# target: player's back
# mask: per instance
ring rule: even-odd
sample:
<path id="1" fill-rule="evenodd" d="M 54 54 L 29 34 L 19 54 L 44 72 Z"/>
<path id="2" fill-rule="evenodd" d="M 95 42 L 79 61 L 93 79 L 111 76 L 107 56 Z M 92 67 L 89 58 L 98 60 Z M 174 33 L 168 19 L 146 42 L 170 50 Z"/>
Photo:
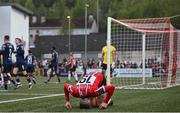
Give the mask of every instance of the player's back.
<path id="1" fill-rule="evenodd" d="M 103 77 L 102 73 L 98 72 L 92 72 L 86 75 L 74 86 L 73 91 L 74 93 L 75 91 L 75 95 L 73 96 L 82 97 L 87 97 L 91 96 L 94 92 L 94 90 L 98 89 L 102 84 L 102 83 L 104 79 L 104 75 Z"/>
<path id="2" fill-rule="evenodd" d="M 51 64 L 53 65 L 57 65 L 58 63 L 58 52 L 57 51 L 53 51 L 52 53 L 52 57 Z"/>
<path id="3" fill-rule="evenodd" d="M 12 64 L 12 54 L 14 50 L 14 46 L 10 43 L 6 43 L 2 45 L 2 49 L 3 59 L 3 63 L 6 64 Z"/>
<path id="4" fill-rule="evenodd" d="M 30 55 L 27 55 L 25 59 L 26 65 L 28 67 L 33 67 L 34 66 L 35 56 L 32 54 L 28 54 Z"/>
<path id="5" fill-rule="evenodd" d="M 107 64 L 107 54 L 108 50 L 107 46 L 104 46 L 102 50 L 102 53 L 104 57 L 103 59 L 103 63 L 106 64 Z M 112 64 L 114 55 L 116 50 L 114 46 L 110 45 L 110 64 Z"/>
<path id="6" fill-rule="evenodd" d="M 24 64 L 24 48 L 23 44 L 19 44 L 21 45 L 17 45 L 16 52 L 16 63 L 20 64 Z"/>

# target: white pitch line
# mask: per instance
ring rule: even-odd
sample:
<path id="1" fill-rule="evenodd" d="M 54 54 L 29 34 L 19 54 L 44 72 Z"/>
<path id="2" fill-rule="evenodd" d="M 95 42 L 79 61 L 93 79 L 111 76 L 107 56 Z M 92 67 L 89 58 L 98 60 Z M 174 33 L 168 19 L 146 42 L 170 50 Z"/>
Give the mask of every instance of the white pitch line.
<path id="1" fill-rule="evenodd" d="M 4 101 L 0 101 L 0 104 L 5 103 L 10 103 L 20 101 L 31 100 L 45 98 L 59 96 L 63 96 L 65 94 L 52 94 L 54 95 L 41 96 L 28 98 L 17 99 Z"/>
<path id="2" fill-rule="evenodd" d="M 54 95 L 52 94 L 45 94 L 31 93 L 16 93 L 4 92 L 5 93 L 0 93 L 0 95 L 15 95 L 19 96 L 17 95 L 22 96 L 32 96 L 30 95 L 35 96 L 41 96 L 50 95 Z"/>

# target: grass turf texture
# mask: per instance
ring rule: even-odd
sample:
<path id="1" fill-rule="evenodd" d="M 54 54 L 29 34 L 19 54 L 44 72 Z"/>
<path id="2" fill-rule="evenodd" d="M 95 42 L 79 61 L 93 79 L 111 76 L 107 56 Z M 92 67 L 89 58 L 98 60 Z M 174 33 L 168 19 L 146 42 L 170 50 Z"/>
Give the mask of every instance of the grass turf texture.
<path id="1" fill-rule="evenodd" d="M 0 112 L 11 112 L 9 111 L 18 112 L 100 112 L 152 112 L 176 112 L 176 111 L 180 112 L 180 86 L 178 86 L 173 88 L 161 90 L 116 90 L 114 96 L 113 95 L 114 104 L 115 105 L 111 106 L 104 110 L 99 110 L 98 108 L 86 109 L 79 109 L 79 100 L 75 98 L 71 98 L 72 109 L 67 109 L 64 107 L 65 103 L 65 98 L 64 96 L 60 96 L 44 98 L 31 100 L 25 100 L 16 102 L 6 103 L 1 103 L 0 106 Z M 2 101 L 18 99 L 25 98 L 36 97 L 53 94 L 62 94 L 63 92 L 63 84 L 65 83 L 66 79 L 67 78 L 62 78 L 60 84 L 53 83 L 45 84 L 44 85 L 44 81 L 48 78 L 38 77 L 37 80 L 37 85 L 36 83 L 30 91 L 28 88 L 28 86 L 26 81 L 23 77 L 22 80 L 21 78 L 23 85 L 20 89 L 14 90 L 11 85 L 10 88 L 8 92 L 6 92 L 0 91 L 0 102 Z M 57 82 L 57 81 L 54 77 L 51 82 Z"/>

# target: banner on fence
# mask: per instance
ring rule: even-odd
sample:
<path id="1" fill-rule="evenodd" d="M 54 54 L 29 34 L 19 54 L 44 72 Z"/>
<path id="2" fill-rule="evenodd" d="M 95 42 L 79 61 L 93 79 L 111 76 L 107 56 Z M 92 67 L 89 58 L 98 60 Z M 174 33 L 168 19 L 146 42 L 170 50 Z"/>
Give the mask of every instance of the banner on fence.
<path id="1" fill-rule="evenodd" d="M 113 74 L 111 74 L 115 77 L 142 77 L 143 76 L 142 72 L 143 74 L 143 70 L 139 68 L 135 69 L 114 69 Z M 152 69 L 150 68 L 146 68 L 145 71 L 145 77 L 152 77 Z"/>

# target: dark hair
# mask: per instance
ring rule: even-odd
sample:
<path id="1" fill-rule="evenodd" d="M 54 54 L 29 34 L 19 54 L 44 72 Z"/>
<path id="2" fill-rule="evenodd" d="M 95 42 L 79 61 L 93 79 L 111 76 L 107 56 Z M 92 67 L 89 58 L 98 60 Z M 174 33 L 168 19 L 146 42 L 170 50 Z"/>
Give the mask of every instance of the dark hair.
<path id="1" fill-rule="evenodd" d="M 85 100 L 86 99 L 80 98 L 80 109 L 87 109 L 91 107 L 90 103 Z"/>
<path id="2" fill-rule="evenodd" d="M 52 49 L 53 50 L 57 49 L 53 46 Z"/>
<path id="3" fill-rule="evenodd" d="M 32 53 L 32 51 L 30 50 L 27 51 L 30 53 Z"/>
<path id="4" fill-rule="evenodd" d="M 10 39 L 9 35 L 5 35 L 4 38 L 5 40 L 9 40 Z"/>

